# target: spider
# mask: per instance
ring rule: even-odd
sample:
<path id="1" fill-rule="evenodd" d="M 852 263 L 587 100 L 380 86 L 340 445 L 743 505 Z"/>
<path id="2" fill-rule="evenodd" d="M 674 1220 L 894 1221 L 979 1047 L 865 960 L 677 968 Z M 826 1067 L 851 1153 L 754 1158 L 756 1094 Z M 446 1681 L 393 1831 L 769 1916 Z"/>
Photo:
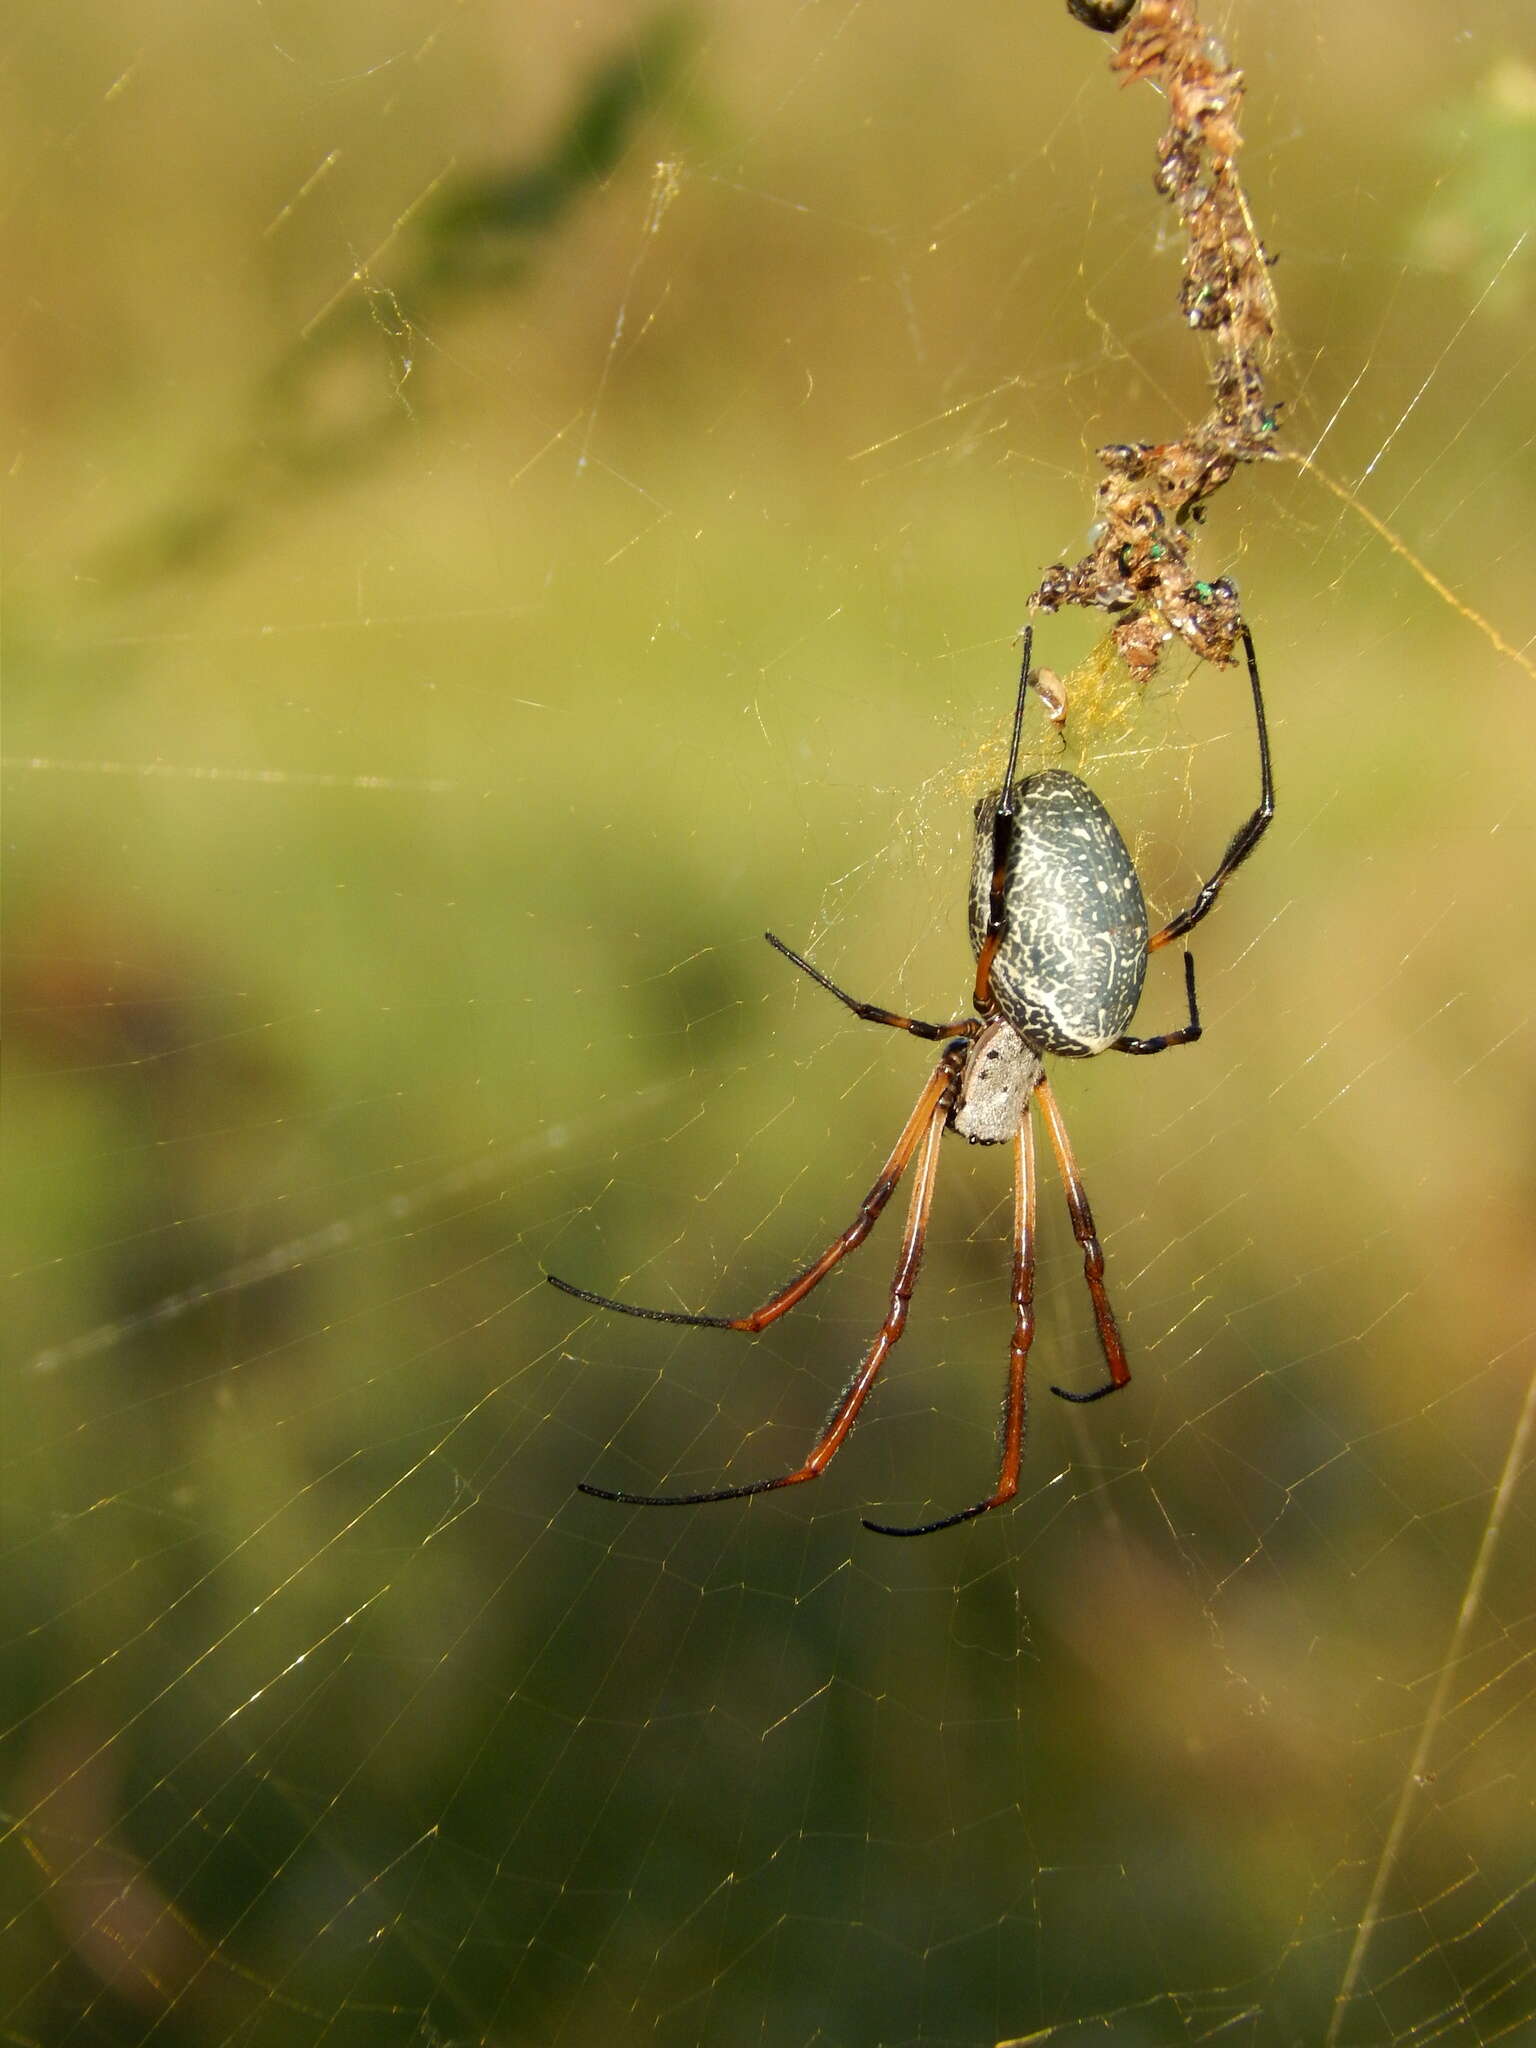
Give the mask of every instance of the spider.
<path id="1" fill-rule="evenodd" d="M 1014 781 L 1031 672 L 1032 629 L 1027 629 L 1004 784 L 977 802 L 968 930 L 977 961 L 973 1016 L 936 1024 L 855 999 L 771 932 L 764 935 L 777 951 L 860 1018 L 945 1047 L 893 1149 L 853 1220 L 812 1264 L 746 1316 L 724 1317 L 634 1306 L 547 1276 L 561 1290 L 598 1307 L 660 1322 L 756 1333 L 788 1313 L 867 1237 L 904 1175 L 916 1161 L 908 1212 L 885 1319 L 802 1464 L 774 1477 L 685 1494 L 645 1494 L 580 1484 L 588 1496 L 634 1506 L 692 1506 L 773 1491 L 817 1478 L 845 1442 L 885 1361 L 903 1334 L 927 1235 L 942 1136 L 949 1129 L 977 1145 L 1013 1144 L 1015 1192 L 1011 1297 L 1014 1315 L 996 1487 L 981 1502 L 912 1527 L 864 1519 L 866 1529 L 888 1536 L 924 1536 L 973 1519 L 1013 1499 L 1018 1487 L 1024 1437 L 1026 1368 L 1035 1328 L 1036 1174 L 1031 1104 L 1038 1101 L 1063 1182 L 1108 1378 L 1084 1393 L 1053 1385 L 1050 1391 L 1069 1402 L 1093 1402 L 1126 1386 L 1132 1375 L 1104 1282 L 1104 1260 L 1086 1192 L 1044 1064 L 1047 1057 L 1086 1058 L 1107 1051 L 1149 1056 L 1201 1037 L 1193 956 L 1183 949 L 1187 1023 L 1154 1037 L 1128 1035 L 1151 952 L 1186 936 L 1208 915 L 1235 869 L 1253 852 L 1273 816 L 1274 796 L 1266 720 L 1252 636 L 1242 625 L 1261 771 L 1261 799 L 1187 906 L 1149 936 L 1144 897 L 1129 849 L 1101 801 L 1079 776 L 1052 769 Z"/>

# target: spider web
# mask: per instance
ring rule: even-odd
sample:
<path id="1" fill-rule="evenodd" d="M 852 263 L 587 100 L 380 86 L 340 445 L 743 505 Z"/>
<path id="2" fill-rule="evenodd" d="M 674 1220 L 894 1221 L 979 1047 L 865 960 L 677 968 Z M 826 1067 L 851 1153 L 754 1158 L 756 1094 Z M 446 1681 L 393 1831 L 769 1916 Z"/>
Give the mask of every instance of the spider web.
<path id="1" fill-rule="evenodd" d="M 1081 1412 L 1037 1396 L 1097 1369 L 1079 1261 L 1047 1171 L 1031 1433 L 1016 1507 L 920 1544 L 881 1542 L 857 1518 L 945 1512 L 990 1486 L 1008 1325 L 1006 1162 L 948 1144 L 912 1324 L 854 1436 L 818 1485 L 747 1503 L 655 1514 L 574 1497 L 574 1483 L 703 1488 L 797 1462 L 883 1310 L 896 1224 L 757 1340 L 587 1316 L 543 1272 L 650 1304 L 741 1313 L 842 1227 L 922 1084 L 925 1049 L 859 1026 L 761 944 L 769 925 L 856 993 L 935 1016 L 964 1011 L 968 808 L 997 762 L 1024 599 L 1044 563 L 1080 553 L 1100 442 L 1173 435 L 1206 400 L 1149 171 L 1159 109 L 1058 6 L 772 8 L 365 7 L 229 10 L 113 6 L 11 30 L 6 573 L 8 1376 L 5 1464 L 4 2037 L 13 2042 L 1340 2043 L 1516 2042 L 1536 2032 L 1531 1864 L 1532 972 L 1529 193 L 1536 77 L 1501 5 L 1231 7 L 1210 17 L 1249 79 L 1245 180 L 1277 266 L 1286 464 L 1249 470 L 1211 506 L 1203 573 L 1237 577 L 1265 664 L 1281 811 L 1200 938 L 1202 1045 L 1058 1074 L 1136 1377 L 1125 1395 Z M 1241 674 L 1173 662 L 1087 760 L 1163 909 L 1182 902 L 1253 801 L 1252 737 Z M 1091 649 L 1092 619 L 1043 622 L 1041 656 L 1064 672 Z M 1138 1029 L 1178 1021 L 1178 967 L 1158 956 Z"/>

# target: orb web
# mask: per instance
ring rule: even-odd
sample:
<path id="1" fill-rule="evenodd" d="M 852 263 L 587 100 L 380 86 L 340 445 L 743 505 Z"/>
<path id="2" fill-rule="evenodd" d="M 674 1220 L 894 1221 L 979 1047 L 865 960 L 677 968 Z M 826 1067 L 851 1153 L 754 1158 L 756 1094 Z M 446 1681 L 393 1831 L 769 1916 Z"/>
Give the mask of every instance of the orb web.
<path id="1" fill-rule="evenodd" d="M 928 1016 L 964 1010 L 969 812 L 1004 744 L 1024 602 L 1045 563 L 1081 554 L 1099 444 L 1175 433 L 1206 401 L 1146 165 L 1160 112 L 1061 11 L 864 9 L 661 14 L 361 10 L 188 22 L 132 6 L 83 25 L 64 64 L 23 36 L 13 72 L 13 415 L 7 530 L 7 1159 L 12 1255 L 6 1446 L 6 2026 L 16 2040 L 1336 2043 L 1513 2042 L 1531 2027 L 1530 971 L 1516 913 L 1530 892 L 1529 249 L 1510 197 L 1530 134 L 1530 84 L 1492 0 L 1456 16 L 1233 5 L 1212 22 L 1249 79 L 1244 177 L 1278 256 L 1289 464 L 1250 469 L 1212 505 L 1201 548 L 1239 581 L 1264 662 L 1281 810 L 1197 940 L 1205 1039 L 1165 1058 L 1058 1070 L 1135 1376 L 1115 1402 L 1070 1412 L 1042 1384 L 1092 1370 L 1094 1338 L 1064 1207 L 1044 1163 L 1035 1400 L 1018 1505 L 920 1544 L 883 1543 L 858 1518 L 943 1513 L 989 1483 L 1006 1358 L 1009 1188 L 996 1156 L 948 1144 L 911 1326 L 850 1442 L 814 1488 L 655 1514 L 574 1497 L 575 1483 L 705 1487 L 794 1463 L 878 1321 L 899 1229 L 888 1220 L 812 1300 L 756 1339 L 591 1317 L 544 1285 L 544 1271 L 658 1306 L 739 1314 L 846 1223 L 928 1071 L 921 1047 L 861 1027 L 761 943 L 769 926 L 854 993 Z M 1246 684 L 1182 657 L 1084 742 L 1031 713 L 1030 765 L 1078 765 L 1123 823 L 1155 909 L 1181 903 L 1254 801 Z M 1094 652 L 1092 619 L 1039 623 L 1040 658 L 1068 677 Z M 1158 957 L 1137 1028 L 1178 1021 L 1178 964 Z"/>

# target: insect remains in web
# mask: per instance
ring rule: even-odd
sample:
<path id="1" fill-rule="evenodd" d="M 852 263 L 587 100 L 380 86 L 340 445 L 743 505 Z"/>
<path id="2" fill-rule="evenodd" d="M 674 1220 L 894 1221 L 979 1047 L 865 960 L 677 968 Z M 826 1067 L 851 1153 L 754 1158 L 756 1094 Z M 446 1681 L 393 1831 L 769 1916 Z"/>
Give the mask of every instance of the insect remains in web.
<path id="1" fill-rule="evenodd" d="M 1183 323 L 1207 339 L 1212 398 L 1204 418 L 1170 439 L 1115 442 L 1096 451 L 1104 472 L 1096 490 L 1091 548 L 1074 564 L 1056 563 L 1047 568 L 1030 602 L 1047 613 L 1068 605 L 1099 607 L 1115 617 L 1110 636 L 1123 663 L 1143 682 L 1155 672 L 1168 641 L 1177 636 L 1201 658 L 1223 664 L 1232 658 L 1243 624 L 1235 593 L 1225 579 L 1202 581 L 1194 573 L 1200 528 L 1210 503 L 1243 467 L 1275 458 L 1284 407 L 1267 393 L 1267 374 L 1278 313 L 1271 275 L 1274 259 L 1258 233 L 1238 171 L 1245 80 L 1198 18 L 1196 0 L 1067 0 L 1069 14 L 1089 28 L 1118 38 L 1109 65 L 1122 82 L 1144 81 L 1156 87 L 1166 107 L 1166 125 L 1157 145 L 1154 187 L 1176 213 L 1184 247 L 1178 305 Z"/>
<path id="2" fill-rule="evenodd" d="M 913 1527 L 864 1519 L 866 1529 L 889 1536 L 923 1536 L 973 1519 L 1012 1500 L 1018 1490 L 1025 1432 L 1027 1367 L 1035 1331 L 1037 1176 L 1032 1110 L 1038 1104 L 1062 1181 L 1091 1301 L 1106 1378 L 1084 1392 L 1053 1384 L 1051 1391 L 1068 1402 L 1093 1402 L 1126 1386 L 1132 1374 L 1104 1280 L 1104 1258 L 1087 1194 L 1046 1069 L 1047 1060 L 1089 1058 L 1106 1051 L 1150 1056 L 1201 1037 L 1193 955 L 1183 950 L 1187 1021 L 1151 1037 L 1130 1034 L 1151 953 L 1188 935 L 1209 914 L 1234 871 L 1253 852 L 1273 816 L 1274 796 L 1267 726 L 1253 639 L 1241 624 L 1260 765 L 1260 801 L 1232 837 L 1219 863 L 1182 910 L 1150 934 L 1141 885 L 1127 844 L 1100 799 L 1078 775 L 1057 768 L 1015 779 L 1031 673 L 1032 631 L 1027 628 L 1006 775 L 977 805 L 967 924 L 976 963 L 972 1016 L 932 1023 L 854 998 L 770 931 L 767 942 L 860 1019 L 943 1045 L 943 1050 L 887 1160 L 851 1220 L 819 1257 L 759 1306 L 734 1318 L 640 1307 L 547 1276 L 562 1291 L 600 1308 L 669 1324 L 758 1333 L 790 1312 L 869 1236 L 904 1176 L 912 1174 L 908 1210 L 883 1321 L 802 1464 L 774 1476 L 695 1492 L 651 1494 L 580 1484 L 587 1496 L 631 1506 L 696 1506 L 779 1490 L 818 1478 L 843 1445 L 906 1324 L 922 1260 L 945 1131 L 981 1145 L 1010 1144 L 1013 1152 L 1012 1327 L 997 1482 L 985 1499 Z"/>

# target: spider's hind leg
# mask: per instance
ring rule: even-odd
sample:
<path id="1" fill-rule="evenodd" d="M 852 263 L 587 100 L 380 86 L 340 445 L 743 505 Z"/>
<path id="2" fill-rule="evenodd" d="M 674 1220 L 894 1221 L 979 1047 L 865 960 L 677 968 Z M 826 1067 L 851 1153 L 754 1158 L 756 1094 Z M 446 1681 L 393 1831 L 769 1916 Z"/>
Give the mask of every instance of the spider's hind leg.
<path id="1" fill-rule="evenodd" d="M 1110 1049 L 1127 1054 L 1151 1055 L 1173 1047 L 1197 1042 L 1203 1034 L 1197 998 L 1193 955 L 1186 949 L 1183 956 L 1186 994 L 1188 1009 L 1188 1022 L 1175 1030 L 1146 1038 L 1124 1035 L 1113 1041 Z"/>
<path id="2" fill-rule="evenodd" d="M 1250 629 L 1244 624 L 1240 629 L 1246 657 L 1255 722 L 1260 769 L 1261 789 L 1257 806 L 1232 837 L 1215 871 L 1197 892 L 1191 903 L 1149 938 L 1148 948 L 1153 951 L 1187 934 L 1210 912 L 1230 876 L 1251 854 L 1272 821 L 1275 808 L 1275 795 L 1267 725 L 1255 649 Z"/>

